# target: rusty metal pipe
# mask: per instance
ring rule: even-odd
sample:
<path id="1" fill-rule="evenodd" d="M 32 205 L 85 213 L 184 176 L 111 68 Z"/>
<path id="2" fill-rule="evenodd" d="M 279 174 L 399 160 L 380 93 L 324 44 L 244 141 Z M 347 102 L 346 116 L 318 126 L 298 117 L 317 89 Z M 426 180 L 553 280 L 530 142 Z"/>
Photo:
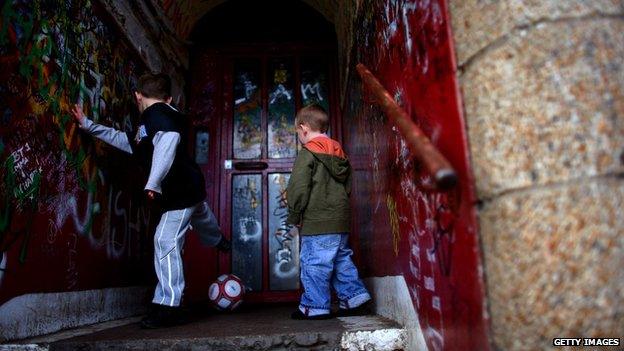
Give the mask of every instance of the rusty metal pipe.
<path id="1" fill-rule="evenodd" d="M 411 153 L 424 167 L 434 180 L 437 188 L 444 190 L 454 187 L 457 183 L 457 174 L 448 161 L 431 142 L 427 136 L 422 131 L 411 119 L 409 115 L 398 105 L 394 99 L 365 65 L 359 63 L 356 68 L 364 84 L 370 89 L 376 100 L 390 120 L 397 126 L 400 132 L 405 139 Z"/>

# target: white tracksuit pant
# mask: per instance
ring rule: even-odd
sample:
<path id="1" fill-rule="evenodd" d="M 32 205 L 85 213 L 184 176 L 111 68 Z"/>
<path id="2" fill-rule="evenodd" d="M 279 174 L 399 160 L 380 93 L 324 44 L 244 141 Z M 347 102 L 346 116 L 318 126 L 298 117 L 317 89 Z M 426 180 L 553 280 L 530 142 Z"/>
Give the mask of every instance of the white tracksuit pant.
<path id="1" fill-rule="evenodd" d="M 157 227 L 154 238 L 154 263 L 158 281 L 152 302 L 156 304 L 179 307 L 185 284 L 181 253 L 184 243 L 185 235 L 190 226 L 197 232 L 202 243 L 209 246 L 215 246 L 222 239 L 222 234 L 213 213 L 206 202 L 203 201 L 194 206 L 183 209 L 167 211 L 163 214 Z"/>

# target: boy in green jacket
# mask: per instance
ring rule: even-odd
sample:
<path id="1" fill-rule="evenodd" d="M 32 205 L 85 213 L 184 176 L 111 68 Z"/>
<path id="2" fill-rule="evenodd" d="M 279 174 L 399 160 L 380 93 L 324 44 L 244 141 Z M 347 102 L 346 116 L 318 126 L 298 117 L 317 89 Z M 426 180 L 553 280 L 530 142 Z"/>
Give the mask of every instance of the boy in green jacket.
<path id="1" fill-rule="evenodd" d="M 367 314 L 371 297 L 358 276 L 358 271 L 351 259 L 352 251 L 348 245 L 348 234 L 350 230 L 350 205 L 349 201 L 351 172 L 350 164 L 340 144 L 326 135 L 329 124 L 329 117 L 324 109 L 317 105 L 311 105 L 301 109 L 297 114 L 295 120 L 297 135 L 303 146 L 294 164 L 287 189 L 287 196 L 289 212 L 288 223 L 299 227 L 301 238 L 301 279 L 304 289 L 298 310 L 291 315 L 292 319 L 326 319 L 332 317 L 330 306 L 331 301 L 330 286 L 334 288 L 340 301 L 338 316 Z"/>

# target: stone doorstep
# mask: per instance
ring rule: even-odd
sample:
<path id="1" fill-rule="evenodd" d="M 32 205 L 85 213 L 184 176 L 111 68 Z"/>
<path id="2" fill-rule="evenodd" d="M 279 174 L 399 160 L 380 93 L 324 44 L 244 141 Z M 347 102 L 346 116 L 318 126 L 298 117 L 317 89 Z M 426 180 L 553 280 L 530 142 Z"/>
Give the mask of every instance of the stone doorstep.
<path id="1" fill-rule="evenodd" d="M 293 308 L 278 307 L 205 317 L 186 325 L 171 328 L 152 330 L 139 329 L 137 317 L 93 325 L 21 341 L 21 344 L 0 345 L 0 350 L 15 351 L 92 350 L 291 350 L 404 350 L 406 343 L 406 332 L 397 323 L 379 316 L 344 317 L 321 321 L 293 321 L 287 317 Z"/>
<path id="2" fill-rule="evenodd" d="M 375 350 L 379 351 L 386 350 L 390 351 L 395 350 L 404 350 L 406 347 L 406 331 L 401 328 L 386 328 L 384 329 L 380 329 L 368 331 L 345 331 L 341 337 L 341 343 L 340 345 L 342 350 Z"/>

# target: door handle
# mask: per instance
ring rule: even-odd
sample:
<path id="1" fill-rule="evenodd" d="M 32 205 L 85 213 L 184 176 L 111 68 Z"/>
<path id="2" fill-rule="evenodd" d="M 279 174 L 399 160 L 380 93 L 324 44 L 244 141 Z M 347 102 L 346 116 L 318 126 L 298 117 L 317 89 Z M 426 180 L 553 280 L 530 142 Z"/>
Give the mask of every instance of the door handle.
<path id="1" fill-rule="evenodd" d="M 268 168 L 268 164 L 266 162 L 258 161 L 242 161 L 234 163 L 234 168 L 237 170 L 264 170 Z"/>

